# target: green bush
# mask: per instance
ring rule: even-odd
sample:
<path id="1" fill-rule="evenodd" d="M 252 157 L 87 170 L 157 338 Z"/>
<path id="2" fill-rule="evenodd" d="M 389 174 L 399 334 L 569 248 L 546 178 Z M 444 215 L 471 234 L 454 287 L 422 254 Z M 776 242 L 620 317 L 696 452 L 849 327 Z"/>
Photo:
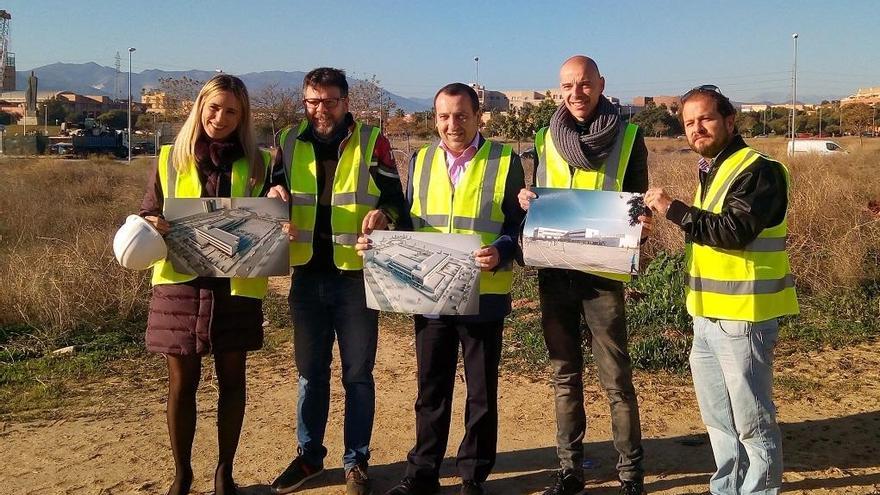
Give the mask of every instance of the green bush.
<path id="1" fill-rule="evenodd" d="M 684 290 L 684 253 L 671 254 L 660 252 L 650 263 L 642 275 L 634 279 L 628 288 L 627 309 L 627 324 L 631 336 L 650 336 L 658 331 L 675 330 L 682 332 L 689 332 L 691 327 L 691 319 L 686 310 Z"/>

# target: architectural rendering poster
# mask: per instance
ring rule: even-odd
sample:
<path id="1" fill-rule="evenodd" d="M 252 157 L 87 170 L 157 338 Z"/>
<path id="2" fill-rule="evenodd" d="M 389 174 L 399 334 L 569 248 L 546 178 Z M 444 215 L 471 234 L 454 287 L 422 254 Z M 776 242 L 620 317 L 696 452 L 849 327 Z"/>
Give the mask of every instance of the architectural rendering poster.
<path id="1" fill-rule="evenodd" d="M 479 235 L 408 232 L 374 231 L 370 236 L 373 248 L 365 252 L 364 273 L 367 307 L 379 310 L 414 314 L 461 315 L 479 314 L 479 278 L 480 270 L 475 263 L 473 252 L 481 247 Z"/>
<path id="2" fill-rule="evenodd" d="M 641 223 L 636 219 L 644 210 L 642 195 L 604 191 L 535 188 L 531 190 L 538 196 L 530 204 L 523 233 L 523 251 L 525 263 L 530 266 L 559 268 L 627 274 L 634 274 L 638 272 Z"/>
<path id="3" fill-rule="evenodd" d="M 172 227 L 165 237 L 169 257 L 176 272 L 214 277 L 260 277 L 289 274 L 289 237 L 281 231 L 281 224 L 289 220 L 289 207 L 283 202 L 269 198 L 173 198 L 165 200 L 165 217 Z"/>

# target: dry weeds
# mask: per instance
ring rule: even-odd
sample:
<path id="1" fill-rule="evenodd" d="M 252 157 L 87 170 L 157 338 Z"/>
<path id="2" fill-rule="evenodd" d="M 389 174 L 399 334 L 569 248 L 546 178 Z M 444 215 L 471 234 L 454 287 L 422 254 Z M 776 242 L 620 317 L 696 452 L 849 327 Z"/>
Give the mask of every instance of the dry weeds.
<path id="1" fill-rule="evenodd" d="M 97 332 L 144 316 L 148 283 L 145 274 L 122 269 L 114 260 L 111 246 L 112 236 L 127 215 L 137 210 L 150 166 L 148 160 L 137 160 L 132 165 L 110 160 L 81 161 L 33 159 L 0 161 L 0 179 L 3 189 L 0 199 L 0 288 L 0 328 L 16 328 L 18 345 L 44 352 L 62 341 L 69 332 L 83 330 Z"/>
<path id="2" fill-rule="evenodd" d="M 0 345 L 10 343 L 10 334 L 22 334 L 15 339 L 43 352 L 63 341 L 67 334 L 84 330 L 96 332 L 144 318 L 149 287 L 146 274 L 123 270 L 114 262 L 111 247 L 112 235 L 127 215 L 137 210 L 152 163 L 149 159 L 136 160 L 132 165 L 110 160 L 80 161 L 33 159 L 0 161 L 0 308 Z M 880 263 L 880 220 L 866 208 L 871 200 L 880 200 L 880 183 L 875 174 L 880 165 L 880 140 L 865 140 L 861 146 L 856 138 L 842 142 L 852 153 L 835 158 L 809 157 L 785 160 L 791 169 L 794 185 L 791 201 L 789 250 L 800 290 L 821 294 L 877 280 Z M 650 164 L 651 184 L 665 187 L 677 197 L 691 200 L 697 179 L 694 153 L 680 151 L 686 146 L 685 140 L 649 140 Z M 683 248 L 682 232 L 668 222 L 659 222 L 646 254 L 662 250 L 676 253 Z M 750 140 L 755 147 L 781 159 L 785 140 L 781 139 Z"/>

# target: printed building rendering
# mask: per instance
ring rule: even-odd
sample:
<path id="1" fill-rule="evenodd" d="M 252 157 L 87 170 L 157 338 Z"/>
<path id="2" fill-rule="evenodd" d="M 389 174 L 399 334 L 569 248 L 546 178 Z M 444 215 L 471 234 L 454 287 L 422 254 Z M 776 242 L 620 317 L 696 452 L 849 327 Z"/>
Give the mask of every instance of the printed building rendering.
<path id="1" fill-rule="evenodd" d="M 631 222 L 632 206 L 637 195 L 610 191 L 577 190 L 533 188 L 538 197 L 533 201 L 526 219 L 522 241 L 524 261 L 528 266 L 560 268 L 620 274 L 634 274 L 638 272 L 641 225 L 637 222 Z"/>
<path id="2" fill-rule="evenodd" d="M 289 245 L 288 238 L 281 230 L 281 223 L 286 218 L 280 218 L 270 211 L 265 211 L 254 204 L 233 206 L 233 201 L 267 202 L 265 199 L 238 199 L 221 198 L 217 199 L 169 199 L 168 202 L 187 201 L 200 201 L 201 211 L 170 220 L 172 228 L 166 239 L 169 251 L 169 257 L 176 271 L 212 277 L 259 277 L 273 275 L 284 275 L 288 273 Z"/>
<path id="3" fill-rule="evenodd" d="M 475 266 L 471 250 L 465 251 L 416 238 L 421 236 L 445 236 L 439 234 L 374 232 L 371 236 L 373 246 L 365 260 L 364 274 L 367 291 L 368 306 L 380 310 L 420 314 L 478 314 L 479 290 L 479 269 Z M 474 246 L 480 247 L 478 240 Z"/>

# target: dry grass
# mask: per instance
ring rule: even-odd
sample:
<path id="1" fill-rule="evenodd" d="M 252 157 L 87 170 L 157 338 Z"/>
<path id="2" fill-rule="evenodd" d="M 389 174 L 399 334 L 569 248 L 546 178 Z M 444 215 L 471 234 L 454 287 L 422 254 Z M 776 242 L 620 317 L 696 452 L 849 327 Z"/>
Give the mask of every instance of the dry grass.
<path id="1" fill-rule="evenodd" d="M 124 270 L 115 263 L 112 251 L 112 235 L 128 214 L 136 211 L 144 190 L 149 164 L 148 160 L 136 161 L 131 165 L 109 160 L 79 161 L 33 159 L 0 161 L 0 181 L 4 190 L 0 196 L 0 289 L 0 343 L 11 356 L 17 354 L 16 350 L 26 349 L 26 354 L 44 352 L 64 343 L 71 334 L 77 332 L 100 333 L 143 317 L 147 298 L 148 282 L 145 274 Z"/>
<path id="2" fill-rule="evenodd" d="M 38 354 L 66 342 L 73 333 L 96 334 L 131 323 L 143 324 L 149 286 L 146 274 L 122 270 L 114 261 L 111 248 L 112 235 L 125 216 L 137 210 L 152 162 L 148 159 L 136 160 L 132 165 L 110 160 L 79 161 L 33 159 L 0 161 L 0 300 L 0 348 L 9 352 L 13 342 Z M 860 147 L 857 137 L 840 142 L 852 153 L 836 158 L 805 157 L 786 161 L 792 172 L 794 184 L 790 214 L 790 251 L 793 268 L 801 293 L 826 294 L 878 280 L 880 261 L 880 221 L 865 208 L 870 199 L 880 199 L 880 181 L 874 175 L 880 167 L 880 140 L 865 140 Z M 681 152 L 684 140 L 649 139 L 651 184 L 668 188 L 676 197 L 691 199 L 697 180 L 694 153 Z M 681 232 L 668 222 L 659 222 L 645 258 L 659 251 L 678 252 L 684 247 Z M 752 139 L 751 145 L 781 158 L 785 139 Z"/>

